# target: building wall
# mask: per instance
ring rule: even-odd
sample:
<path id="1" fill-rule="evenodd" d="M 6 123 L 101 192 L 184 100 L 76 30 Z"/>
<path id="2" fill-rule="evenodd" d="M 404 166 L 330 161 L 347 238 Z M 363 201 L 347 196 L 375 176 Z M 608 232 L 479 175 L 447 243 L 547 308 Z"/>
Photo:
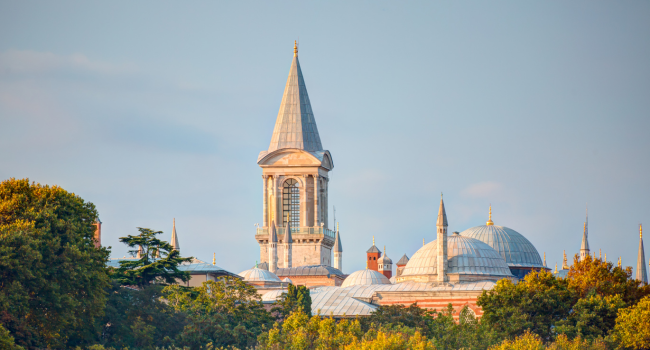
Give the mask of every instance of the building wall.
<path id="1" fill-rule="evenodd" d="M 287 277 L 292 280 L 292 284 L 299 286 L 305 286 L 308 288 L 312 288 L 322 286 L 340 286 L 344 280 L 344 276 L 332 275 L 328 276 L 325 275 L 321 276 L 278 276 L 281 280 Z"/>
<path id="2" fill-rule="evenodd" d="M 367 268 L 376 271 L 378 271 L 378 266 L 377 259 L 379 259 L 381 255 L 380 253 L 367 253 Z"/>
<path id="3" fill-rule="evenodd" d="M 294 235 L 292 237 L 294 243 L 292 245 L 292 267 L 311 265 L 323 265 L 332 266 L 332 249 L 334 241 L 329 236 L 313 234 L 311 235 Z M 279 235 L 277 249 L 278 255 L 278 268 L 288 267 L 284 265 L 285 248 L 284 243 L 284 235 Z M 269 246 L 267 240 L 262 240 L 260 243 L 260 263 L 268 262 L 269 254 Z M 268 236 L 255 236 L 258 238 L 268 239 Z"/>
<path id="4" fill-rule="evenodd" d="M 416 302 L 419 307 L 440 311 L 444 311 L 451 302 L 451 304 L 455 312 L 453 316 L 455 320 L 458 320 L 459 313 L 466 304 L 479 319 L 483 313 L 481 308 L 476 305 L 477 298 L 481 295 L 482 291 L 472 291 L 470 292 L 378 292 L 372 297 L 371 303 L 379 305 L 400 305 L 409 306 Z"/>

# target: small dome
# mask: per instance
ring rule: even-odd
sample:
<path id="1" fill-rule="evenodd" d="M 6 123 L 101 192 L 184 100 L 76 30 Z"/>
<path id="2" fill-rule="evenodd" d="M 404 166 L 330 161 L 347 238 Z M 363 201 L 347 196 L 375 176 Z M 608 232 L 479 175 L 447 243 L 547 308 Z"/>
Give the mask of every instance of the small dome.
<path id="1" fill-rule="evenodd" d="M 364 269 L 355 272 L 349 275 L 343 282 L 341 286 L 342 288 L 350 286 L 359 285 L 368 285 L 387 284 L 391 284 L 388 278 L 387 278 L 382 274 L 376 271 L 368 269 Z"/>
<path id="2" fill-rule="evenodd" d="M 273 273 L 269 271 L 257 268 L 253 268 L 239 273 L 239 276 L 243 277 L 244 281 L 251 282 L 281 282 L 281 280 Z"/>
<path id="3" fill-rule="evenodd" d="M 386 255 L 382 255 L 377 261 L 378 264 L 384 264 L 384 265 L 388 264 L 392 264 L 392 260 L 388 257 Z"/>
<path id="4" fill-rule="evenodd" d="M 460 235 L 482 241 L 497 251 L 510 267 L 536 267 L 543 268 L 544 266 L 541 257 L 532 243 L 522 235 L 516 231 L 506 227 L 494 225 L 483 225 L 470 228 L 460 233 Z"/>
<path id="5" fill-rule="evenodd" d="M 264 293 L 262 296 L 262 301 L 265 302 L 274 302 L 281 298 L 283 294 L 287 294 L 285 290 L 274 290 Z"/>
<path id="6" fill-rule="evenodd" d="M 281 281 L 284 282 L 289 283 L 293 283 L 292 280 L 287 277 L 286 277 Z"/>
<path id="7" fill-rule="evenodd" d="M 456 233 L 447 237 L 448 251 L 448 274 L 481 275 L 504 276 L 512 276 L 512 275 L 504 259 L 500 256 L 498 252 L 488 245 L 476 239 L 465 237 Z M 401 276 L 416 275 L 437 275 L 437 239 L 427 244 L 418 250 L 411 258 L 404 268 Z"/>

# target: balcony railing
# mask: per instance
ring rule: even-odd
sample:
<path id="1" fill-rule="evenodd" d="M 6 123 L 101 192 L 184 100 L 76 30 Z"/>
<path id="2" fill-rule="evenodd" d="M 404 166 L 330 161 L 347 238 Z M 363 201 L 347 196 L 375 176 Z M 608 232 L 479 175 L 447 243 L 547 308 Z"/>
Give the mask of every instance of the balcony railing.
<path id="1" fill-rule="evenodd" d="M 322 234 L 327 236 L 333 239 L 335 238 L 335 232 L 329 229 L 322 227 L 302 227 L 298 228 L 292 228 L 291 231 L 292 235 L 301 234 Z M 257 230 L 256 235 L 269 235 L 269 227 L 258 227 Z M 280 227 L 275 229 L 278 235 L 285 235 L 285 227 Z"/>

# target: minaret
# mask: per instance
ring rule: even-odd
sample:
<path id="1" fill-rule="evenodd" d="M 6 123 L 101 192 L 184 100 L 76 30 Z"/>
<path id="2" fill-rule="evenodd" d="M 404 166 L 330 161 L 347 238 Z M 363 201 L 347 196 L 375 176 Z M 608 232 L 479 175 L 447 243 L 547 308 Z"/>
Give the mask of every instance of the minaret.
<path id="1" fill-rule="evenodd" d="M 173 227 L 171 241 L 172 248 L 175 250 L 180 250 L 180 247 L 178 242 L 178 238 L 175 225 L 175 217 L 173 220 Z"/>
<path id="2" fill-rule="evenodd" d="M 449 280 L 447 273 L 447 262 L 448 258 L 447 249 L 447 230 L 448 224 L 443 200 L 441 193 L 441 198 L 439 210 L 436 227 L 437 227 L 437 282 L 448 282 Z"/>
<path id="3" fill-rule="evenodd" d="M 581 247 L 580 252 L 580 261 L 584 261 L 589 254 L 590 252 L 588 241 L 588 211 L 587 214 L 586 220 L 583 227 L 583 235 Z"/>
<path id="4" fill-rule="evenodd" d="M 643 242 L 642 237 L 642 226 L 640 223 L 639 230 L 640 238 L 638 255 L 636 273 L 636 279 L 643 282 L 644 284 L 648 284 L 648 280 L 645 263 L 645 259 Z"/>
<path id="5" fill-rule="evenodd" d="M 565 249 L 563 252 L 563 262 L 562 269 L 564 270 L 568 270 L 569 268 L 566 253 Z"/>
<path id="6" fill-rule="evenodd" d="M 286 268 L 291 268 L 292 266 L 292 242 L 293 242 L 292 238 L 291 225 L 290 226 L 291 220 L 291 216 L 289 211 L 286 227 L 285 238 L 285 248 L 284 265 L 282 265 Z"/>
<path id="7" fill-rule="evenodd" d="M 342 266 L 342 253 L 343 255 L 342 245 L 340 239 L 339 227 L 339 223 L 337 221 L 336 226 L 336 233 L 335 242 L 333 248 L 334 261 L 334 265 L 333 267 L 341 271 L 343 271 Z"/>
<path id="8" fill-rule="evenodd" d="M 392 261 L 387 255 L 386 251 L 386 247 L 384 245 L 384 251 L 382 256 L 378 261 L 378 272 L 382 273 L 386 278 L 390 279 L 392 276 Z"/>
<path id="9" fill-rule="evenodd" d="M 275 273 L 277 270 L 278 261 L 277 252 L 277 243 L 278 241 L 275 223 L 274 220 L 271 224 L 270 234 L 268 246 L 269 252 L 269 260 L 268 264 L 269 268 L 269 271 Z"/>

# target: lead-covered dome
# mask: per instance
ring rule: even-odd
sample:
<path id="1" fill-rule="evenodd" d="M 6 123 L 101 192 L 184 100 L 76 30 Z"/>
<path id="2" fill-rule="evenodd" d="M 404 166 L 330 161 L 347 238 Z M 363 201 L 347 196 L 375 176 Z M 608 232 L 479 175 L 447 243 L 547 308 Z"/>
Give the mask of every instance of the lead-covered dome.
<path id="1" fill-rule="evenodd" d="M 255 268 L 251 268 L 253 269 L 246 270 L 238 274 L 246 281 L 249 282 L 281 282 L 281 280 L 273 273 L 269 271 L 263 269 Z"/>
<path id="2" fill-rule="evenodd" d="M 453 235 L 447 236 L 448 254 L 448 265 L 447 274 L 468 275 L 477 275 L 501 277 L 513 277 L 505 261 L 496 250 L 481 241 L 454 233 Z M 411 276 L 437 275 L 437 259 L 438 255 L 437 240 L 434 240 L 421 248 L 413 255 L 406 265 L 400 277 Z"/>
<path id="3" fill-rule="evenodd" d="M 341 286 L 342 288 L 350 286 L 359 285 L 368 285 L 387 284 L 391 284 L 388 278 L 382 274 L 376 271 L 368 269 L 357 271 L 349 275 L 343 282 Z"/>
<path id="4" fill-rule="evenodd" d="M 495 249 L 506 262 L 509 267 L 527 267 L 544 268 L 542 260 L 538 252 L 532 243 L 522 235 L 516 231 L 506 227 L 494 225 L 483 225 L 470 228 L 460 233 L 461 236 L 472 238 L 481 241 Z"/>

